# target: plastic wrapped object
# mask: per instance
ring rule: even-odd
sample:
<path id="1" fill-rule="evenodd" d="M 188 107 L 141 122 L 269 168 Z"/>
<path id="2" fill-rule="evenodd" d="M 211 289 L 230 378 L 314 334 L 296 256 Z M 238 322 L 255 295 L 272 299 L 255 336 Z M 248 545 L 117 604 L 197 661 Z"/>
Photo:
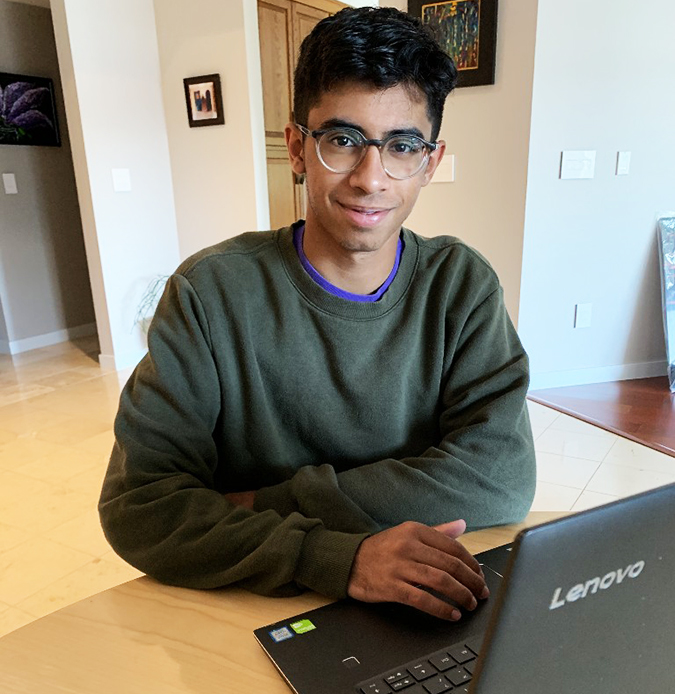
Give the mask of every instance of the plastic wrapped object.
<path id="1" fill-rule="evenodd" d="M 668 374 L 670 391 L 675 393 L 675 215 L 667 217 L 662 217 L 658 220 L 659 252 L 661 275 L 661 280 L 664 327 L 668 365 Z"/>

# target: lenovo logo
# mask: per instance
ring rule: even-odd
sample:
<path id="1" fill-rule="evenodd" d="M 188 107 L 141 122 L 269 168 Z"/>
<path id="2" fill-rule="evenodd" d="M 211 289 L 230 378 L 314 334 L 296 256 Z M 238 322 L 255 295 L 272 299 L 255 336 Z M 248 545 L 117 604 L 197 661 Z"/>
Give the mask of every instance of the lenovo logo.
<path id="1" fill-rule="evenodd" d="M 605 590 L 615 584 L 620 584 L 627 578 L 635 579 L 640 575 L 645 566 L 645 562 L 641 560 L 622 569 L 611 571 L 602 577 L 595 577 L 586 581 L 587 582 L 577 584 L 568 590 L 565 596 L 561 599 L 562 589 L 560 587 L 555 590 L 549 609 L 552 610 L 563 606 L 568 602 L 573 602 L 586 597 L 589 593 L 594 594 L 599 590 Z"/>

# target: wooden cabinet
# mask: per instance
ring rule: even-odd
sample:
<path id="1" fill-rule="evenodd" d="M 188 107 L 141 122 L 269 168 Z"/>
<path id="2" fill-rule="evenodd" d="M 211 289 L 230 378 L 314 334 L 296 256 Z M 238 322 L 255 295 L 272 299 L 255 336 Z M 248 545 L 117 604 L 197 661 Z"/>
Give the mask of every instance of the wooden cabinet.
<path id="1" fill-rule="evenodd" d="M 292 120 L 293 73 L 302 41 L 320 20 L 342 9 L 345 5 L 334 0 L 258 0 L 259 35 L 263 92 L 266 156 L 271 227 L 276 228 L 290 224 L 305 214 L 304 184 L 292 172 L 288 158 L 284 135 L 285 125 Z"/>

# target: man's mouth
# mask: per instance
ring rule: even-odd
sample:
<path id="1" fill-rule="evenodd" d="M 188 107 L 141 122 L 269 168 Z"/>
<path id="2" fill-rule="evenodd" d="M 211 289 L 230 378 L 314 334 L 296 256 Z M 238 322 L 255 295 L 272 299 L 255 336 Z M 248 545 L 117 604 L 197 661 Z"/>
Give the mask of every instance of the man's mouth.
<path id="1" fill-rule="evenodd" d="M 387 208 L 361 206 L 339 203 L 350 220 L 359 226 L 371 227 L 380 223 L 391 210 Z"/>

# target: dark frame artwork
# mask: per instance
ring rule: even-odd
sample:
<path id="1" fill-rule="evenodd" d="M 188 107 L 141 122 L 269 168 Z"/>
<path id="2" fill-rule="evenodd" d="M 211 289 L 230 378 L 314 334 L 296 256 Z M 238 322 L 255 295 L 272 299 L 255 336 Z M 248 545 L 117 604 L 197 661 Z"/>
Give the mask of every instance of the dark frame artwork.
<path id="1" fill-rule="evenodd" d="M 53 80 L 47 78 L 0 72 L 0 145 L 61 146 L 56 110 Z"/>
<path id="2" fill-rule="evenodd" d="M 408 0 L 408 12 L 432 28 L 440 44 L 454 60 L 458 70 L 457 87 L 466 87 L 495 84 L 498 0 L 451 0 L 440 2 L 429 0 Z"/>
<path id="3" fill-rule="evenodd" d="M 183 79 L 189 123 L 190 127 L 200 127 L 225 124 L 220 79 L 220 74 L 212 74 Z"/>

